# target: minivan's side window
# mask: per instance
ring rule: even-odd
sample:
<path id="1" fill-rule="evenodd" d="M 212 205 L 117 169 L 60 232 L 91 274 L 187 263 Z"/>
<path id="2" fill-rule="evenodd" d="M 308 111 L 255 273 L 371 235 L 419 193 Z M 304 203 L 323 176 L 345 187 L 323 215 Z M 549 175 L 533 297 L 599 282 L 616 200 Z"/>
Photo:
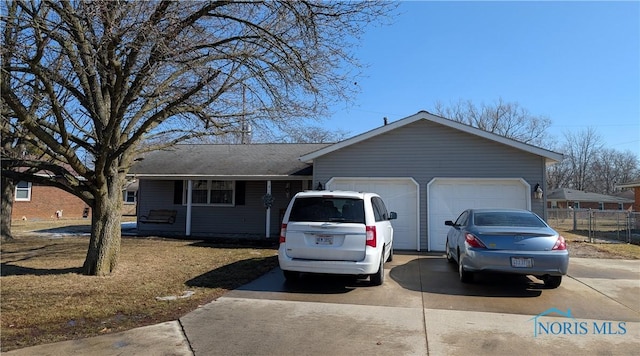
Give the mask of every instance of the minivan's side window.
<path id="1" fill-rule="evenodd" d="M 468 216 L 468 212 L 466 211 L 462 213 L 455 222 L 455 225 L 461 226 L 465 226 L 467 223 Z"/>
<path id="2" fill-rule="evenodd" d="M 388 220 L 388 213 L 386 208 L 383 202 L 380 198 L 376 197 L 372 197 L 372 202 L 374 213 L 375 219 L 377 222 L 381 221 Z"/>

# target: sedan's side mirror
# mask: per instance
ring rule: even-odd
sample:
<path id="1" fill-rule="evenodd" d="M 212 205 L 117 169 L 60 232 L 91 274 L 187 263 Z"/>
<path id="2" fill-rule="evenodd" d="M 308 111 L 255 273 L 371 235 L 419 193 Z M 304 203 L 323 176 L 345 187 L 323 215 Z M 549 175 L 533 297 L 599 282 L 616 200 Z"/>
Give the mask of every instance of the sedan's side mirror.
<path id="1" fill-rule="evenodd" d="M 389 215 L 389 220 L 393 220 L 397 219 L 397 213 L 395 212 L 390 212 Z"/>
<path id="2" fill-rule="evenodd" d="M 450 220 L 446 220 L 448 221 L 445 221 L 445 225 L 448 226 L 455 226 L 454 222 Z"/>

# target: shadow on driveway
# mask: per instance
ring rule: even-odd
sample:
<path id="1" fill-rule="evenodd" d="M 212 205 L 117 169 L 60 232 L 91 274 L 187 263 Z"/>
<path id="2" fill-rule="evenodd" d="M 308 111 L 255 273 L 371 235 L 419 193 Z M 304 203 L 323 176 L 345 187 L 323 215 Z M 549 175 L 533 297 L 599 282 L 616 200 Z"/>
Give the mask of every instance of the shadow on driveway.
<path id="1" fill-rule="evenodd" d="M 389 276 L 405 289 L 430 293 L 452 295 L 492 297 L 515 297 L 526 298 L 537 297 L 543 294 L 541 290 L 545 288 L 542 282 L 536 282 L 526 276 L 507 274 L 475 274 L 475 281 L 470 284 L 460 283 L 456 265 L 447 262 L 446 258 L 439 256 L 417 256 L 406 263 L 395 266 L 390 270 Z"/>
<path id="2" fill-rule="evenodd" d="M 311 274 L 303 273 L 298 280 L 294 282 L 286 281 L 282 275 L 282 271 L 278 268 L 271 271 L 268 275 L 258 279 L 237 289 L 240 291 L 271 292 L 281 293 L 326 295 L 333 294 L 343 294 L 351 292 L 357 289 L 369 286 L 369 282 L 363 279 L 359 279 L 354 276 Z"/>

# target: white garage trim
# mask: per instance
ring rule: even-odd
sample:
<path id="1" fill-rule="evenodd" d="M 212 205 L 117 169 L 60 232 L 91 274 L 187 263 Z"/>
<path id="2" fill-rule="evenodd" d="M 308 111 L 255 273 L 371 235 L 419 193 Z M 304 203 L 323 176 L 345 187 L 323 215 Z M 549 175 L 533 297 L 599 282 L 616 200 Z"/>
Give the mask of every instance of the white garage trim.
<path id="1" fill-rule="evenodd" d="M 332 177 L 325 185 L 327 189 L 363 190 L 357 187 L 365 187 L 372 184 L 379 183 L 394 184 L 411 186 L 415 191 L 414 201 L 409 203 L 413 206 L 407 208 L 414 211 L 409 212 L 412 216 L 408 217 L 410 226 L 405 225 L 409 230 L 415 232 L 415 245 L 410 249 L 420 251 L 420 186 L 412 177 Z M 383 198 L 388 205 L 389 203 L 381 192 L 376 192 Z M 399 220 L 401 220 L 400 214 L 399 212 Z M 394 210 L 391 206 L 390 210 Z M 397 223 L 399 221 L 393 221 Z"/>
<path id="2" fill-rule="evenodd" d="M 517 208 L 531 210 L 531 188 L 528 182 L 521 178 L 433 178 L 427 185 L 427 202 L 428 250 L 444 250 L 444 242 L 448 228 L 444 226 L 444 220 L 455 220 L 464 209 L 473 208 Z"/>

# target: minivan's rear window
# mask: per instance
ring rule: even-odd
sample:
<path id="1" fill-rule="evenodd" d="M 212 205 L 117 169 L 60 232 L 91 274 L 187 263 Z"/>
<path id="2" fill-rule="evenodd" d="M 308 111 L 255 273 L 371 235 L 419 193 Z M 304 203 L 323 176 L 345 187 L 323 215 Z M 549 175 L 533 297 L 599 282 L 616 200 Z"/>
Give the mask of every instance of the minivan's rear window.
<path id="1" fill-rule="evenodd" d="M 296 198 L 289 217 L 289 222 L 294 221 L 301 222 L 305 221 L 310 222 L 321 222 L 325 221 L 355 223 L 365 223 L 364 208 L 364 202 L 362 199 L 331 197 L 306 197 L 302 198 Z"/>

